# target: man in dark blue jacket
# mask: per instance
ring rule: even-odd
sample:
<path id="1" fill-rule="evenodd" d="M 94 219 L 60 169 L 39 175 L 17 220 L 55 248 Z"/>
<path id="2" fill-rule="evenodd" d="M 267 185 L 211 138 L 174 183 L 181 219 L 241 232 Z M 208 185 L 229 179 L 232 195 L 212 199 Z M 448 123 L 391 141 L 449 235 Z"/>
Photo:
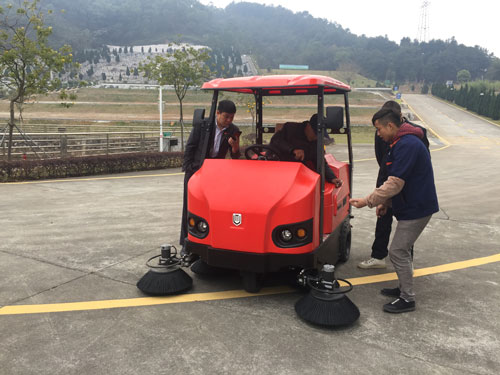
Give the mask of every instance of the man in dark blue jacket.
<path id="1" fill-rule="evenodd" d="M 361 208 L 366 206 L 377 207 L 377 217 L 386 213 L 388 207 L 392 206 L 393 213 L 398 221 L 394 237 L 389 248 L 389 257 L 398 276 L 399 288 L 388 288 L 382 289 L 382 294 L 399 298 L 384 306 L 384 311 L 392 313 L 411 311 L 415 310 L 415 294 L 413 290 L 413 272 L 411 252 L 411 248 L 428 223 L 432 215 L 439 210 L 432 166 L 428 150 L 421 139 L 422 130 L 406 123 L 402 123 L 401 115 L 389 109 L 383 108 L 374 115 L 372 121 L 377 130 L 378 135 L 390 145 L 386 162 L 388 177 L 384 184 L 374 190 L 371 194 L 364 198 L 354 198 L 349 201 L 354 207 Z"/>
<path id="2" fill-rule="evenodd" d="M 358 267 L 364 269 L 375 269 L 386 268 L 386 263 L 385 259 L 388 254 L 388 247 L 392 228 L 393 216 L 392 208 L 388 207 L 387 212 L 383 215 L 377 218 L 375 232 L 375 238 L 372 245 L 371 257 L 359 263 Z M 378 136 L 376 131 L 375 135 L 374 146 L 376 159 L 379 166 L 379 170 L 376 183 L 377 188 L 381 186 L 387 180 L 388 176 L 386 163 L 387 155 L 390 149 L 390 144 Z M 418 125 L 409 122 L 406 118 L 402 117 L 402 121 L 418 128 L 422 130 L 422 134 L 421 139 L 425 146 L 429 149 L 429 142 L 426 135 L 426 129 Z M 391 109 L 402 116 L 401 111 L 401 106 L 395 101 L 389 100 L 381 107 L 387 109 Z"/>
<path id="3" fill-rule="evenodd" d="M 185 172 L 184 185 L 183 210 L 182 217 L 180 239 L 180 243 L 182 247 L 181 256 L 187 255 L 184 249 L 184 243 L 188 233 L 187 214 L 187 190 L 188 182 L 191 177 L 201 166 L 205 158 L 224 159 L 229 151 L 232 158 L 240 158 L 239 137 L 241 133 L 236 125 L 232 123 L 236 110 L 235 104 L 229 100 L 221 100 L 217 108 L 215 125 L 211 132 L 203 132 L 201 126 L 193 127 L 185 148 L 182 170 Z"/>

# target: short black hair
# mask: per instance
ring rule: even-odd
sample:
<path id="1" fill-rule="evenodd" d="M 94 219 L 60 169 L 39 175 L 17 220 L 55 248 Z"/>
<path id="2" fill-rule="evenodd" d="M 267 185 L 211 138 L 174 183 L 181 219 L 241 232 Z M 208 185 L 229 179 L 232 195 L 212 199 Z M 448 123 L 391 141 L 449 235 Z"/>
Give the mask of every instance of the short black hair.
<path id="1" fill-rule="evenodd" d="M 310 119 L 309 122 L 311 126 L 314 131 L 317 131 L 318 123 L 318 116 L 317 114 L 313 114 Z"/>
<path id="2" fill-rule="evenodd" d="M 390 101 L 386 101 L 381 108 L 382 109 L 388 109 L 392 110 L 397 113 L 401 115 L 402 112 L 400 104 L 393 100 L 388 100 Z"/>
<path id="3" fill-rule="evenodd" d="M 401 114 L 394 111 L 390 109 L 382 108 L 373 115 L 372 119 L 372 123 L 374 126 L 377 119 L 381 124 L 385 126 L 386 125 L 390 122 L 394 123 L 397 127 L 401 126 L 402 122 L 401 118 Z"/>
<path id="4" fill-rule="evenodd" d="M 236 107 L 234 103 L 230 100 L 221 100 L 218 105 L 218 106 L 217 110 L 221 113 L 227 113 L 232 114 L 236 113 Z"/>

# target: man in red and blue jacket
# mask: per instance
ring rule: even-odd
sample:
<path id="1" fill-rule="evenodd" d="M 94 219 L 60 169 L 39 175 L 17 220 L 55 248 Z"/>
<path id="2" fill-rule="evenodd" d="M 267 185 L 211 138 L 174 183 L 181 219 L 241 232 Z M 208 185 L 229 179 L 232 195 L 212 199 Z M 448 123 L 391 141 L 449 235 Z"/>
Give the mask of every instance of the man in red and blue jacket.
<path id="1" fill-rule="evenodd" d="M 432 166 L 428 150 L 421 140 L 423 133 L 421 129 L 402 122 L 400 115 L 392 110 L 383 108 L 374 115 L 372 121 L 377 130 L 377 134 L 390 145 L 386 161 L 388 177 L 384 184 L 374 190 L 371 194 L 364 198 L 354 198 L 350 201 L 353 206 L 360 208 L 365 206 L 376 207 L 377 216 L 383 215 L 390 206 L 398 222 L 394 237 L 389 248 L 389 256 L 398 276 L 399 288 L 386 288 L 382 290 L 382 294 L 399 298 L 388 304 L 384 305 L 384 311 L 394 313 L 413 311 L 415 307 L 415 294 L 413 290 L 413 272 L 411 252 L 411 248 L 428 223 L 432 215 L 439 210 Z"/>
<path id="2" fill-rule="evenodd" d="M 393 214 L 392 209 L 390 206 L 384 215 L 377 218 L 375 230 L 375 237 L 372 246 L 371 257 L 359 263 L 358 267 L 364 269 L 375 269 L 386 268 L 386 258 L 388 254 L 388 248 L 390 240 L 390 235 L 392 230 Z M 386 142 L 375 132 L 374 148 L 379 170 L 376 183 L 377 188 L 381 186 L 387 180 L 388 176 L 386 161 L 387 161 L 387 155 L 390 150 L 390 143 Z M 426 133 L 426 129 L 416 124 L 412 123 L 402 116 L 401 111 L 401 106 L 396 101 L 390 100 L 384 103 L 381 109 L 390 109 L 397 113 L 401 116 L 403 123 L 407 123 L 419 129 L 415 133 L 429 150 L 429 142 Z"/>

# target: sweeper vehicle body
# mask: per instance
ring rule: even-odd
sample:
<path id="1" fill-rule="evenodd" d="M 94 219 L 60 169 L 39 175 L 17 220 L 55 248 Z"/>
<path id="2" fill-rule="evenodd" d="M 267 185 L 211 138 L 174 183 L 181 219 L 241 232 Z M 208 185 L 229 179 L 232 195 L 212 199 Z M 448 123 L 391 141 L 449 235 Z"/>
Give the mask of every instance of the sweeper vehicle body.
<path id="1" fill-rule="evenodd" d="M 359 310 L 344 294 L 353 288 L 349 281 L 335 278 L 335 264 L 349 260 L 351 244 L 351 207 L 349 201 L 351 196 L 353 161 L 348 95 L 351 87 L 333 78 L 315 75 L 275 75 L 217 79 L 204 83 L 201 90 L 212 91 L 211 107 L 207 115 L 205 109 L 195 109 L 192 125 L 200 128 L 209 135 L 214 131 L 217 107 L 221 92 L 229 92 L 252 96 L 255 101 L 255 143 L 245 148 L 245 159 L 204 159 L 200 168 L 190 179 L 188 185 L 188 237 L 184 245 L 189 253 L 198 255 L 200 259 L 191 265 L 187 256 L 179 257 L 170 245 L 163 246 L 161 254 L 147 261 L 151 269 L 136 285 L 146 294 L 159 295 L 180 293 L 192 287 L 192 279 L 179 267 L 190 266 L 193 272 L 201 274 L 208 268 L 218 270 L 232 269 L 240 271 L 244 289 L 249 292 L 258 292 L 262 286 L 263 274 L 292 269 L 298 285 L 309 287 L 310 293 L 296 303 L 295 308 L 299 316 L 310 323 L 328 326 L 351 325 L 359 316 Z M 307 166 L 301 162 L 281 161 L 278 152 L 266 143 L 279 128 L 279 124 L 271 123 L 272 107 L 266 107 L 263 102 L 276 97 L 291 97 L 290 109 L 305 102 L 304 97 L 315 98 L 307 101 L 311 110 L 307 118 L 317 112 L 316 166 Z M 325 133 L 347 137 L 347 161 L 341 161 L 325 152 L 324 137 Z M 325 160 L 343 184 L 338 186 L 325 181 Z M 302 119 L 293 119 L 291 110 L 286 119 L 302 123 Z M 157 266 L 150 262 L 158 257 Z M 331 102 L 337 105 L 324 104 Z"/>
<path id="2" fill-rule="evenodd" d="M 349 259 L 351 239 L 351 208 L 349 202 L 352 186 L 352 174 L 353 160 L 350 125 L 348 94 L 351 88 L 347 85 L 330 77 L 310 75 L 272 75 L 213 80 L 204 84 L 201 89 L 213 91 L 211 107 L 207 117 L 203 109 L 194 110 L 193 126 L 199 126 L 206 132 L 212 132 L 215 125 L 217 103 L 221 92 L 232 92 L 254 96 L 256 124 L 255 144 L 245 147 L 245 159 L 205 159 L 201 168 L 190 178 L 188 186 L 188 238 L 185 246 L 188 251 L 199 256 L 208 266 L 235 269 L 241 272 L 244 287 L 247 291 L 258 292 L 263 274 L 290 268 L 303 269 L 320 268 L 325 264 L 334 264 Z M 318 114 L 317 135 L 317 164 L 314 171 L 301 162 L 281 161 L 277 152 L 263 141 L 271 135 L 280 127 L 266 120 L 264 98 L 271 99 L 278 96 L 300 97 L 311 96 L 316 99 L 308 118 L 314 113 Z M 324 133 L 347 136 L 348 162 L 340 161 L 324 151 Z M 339 187 L 325 181 L 324 158 L 343 184 Z M 326 106 L 325 98 L 333 95 L 342 96 L 343 106 Z"/>

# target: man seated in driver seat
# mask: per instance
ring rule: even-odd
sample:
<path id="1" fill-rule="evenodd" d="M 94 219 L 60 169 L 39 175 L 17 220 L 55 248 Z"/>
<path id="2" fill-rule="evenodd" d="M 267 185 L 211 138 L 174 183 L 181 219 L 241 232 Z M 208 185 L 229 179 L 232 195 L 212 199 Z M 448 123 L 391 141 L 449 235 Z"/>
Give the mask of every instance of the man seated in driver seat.
<path id="1" fill-rule="evenodd" d="M 288 122 L 283 125 L 282 129 L 274 134 L 270 142 L 270 146 L 277 151 L 281 161 L 300 161 L 314 171 L 316 167 L 317 153 L 317 114 L 314 114 L 309 121 L 305 121 L 301 123 Z M 335 175 L 333 171 L 325 161 L 325 181 L 335 184 L 336 187 L 341 187 L 342 181 Z"/>

